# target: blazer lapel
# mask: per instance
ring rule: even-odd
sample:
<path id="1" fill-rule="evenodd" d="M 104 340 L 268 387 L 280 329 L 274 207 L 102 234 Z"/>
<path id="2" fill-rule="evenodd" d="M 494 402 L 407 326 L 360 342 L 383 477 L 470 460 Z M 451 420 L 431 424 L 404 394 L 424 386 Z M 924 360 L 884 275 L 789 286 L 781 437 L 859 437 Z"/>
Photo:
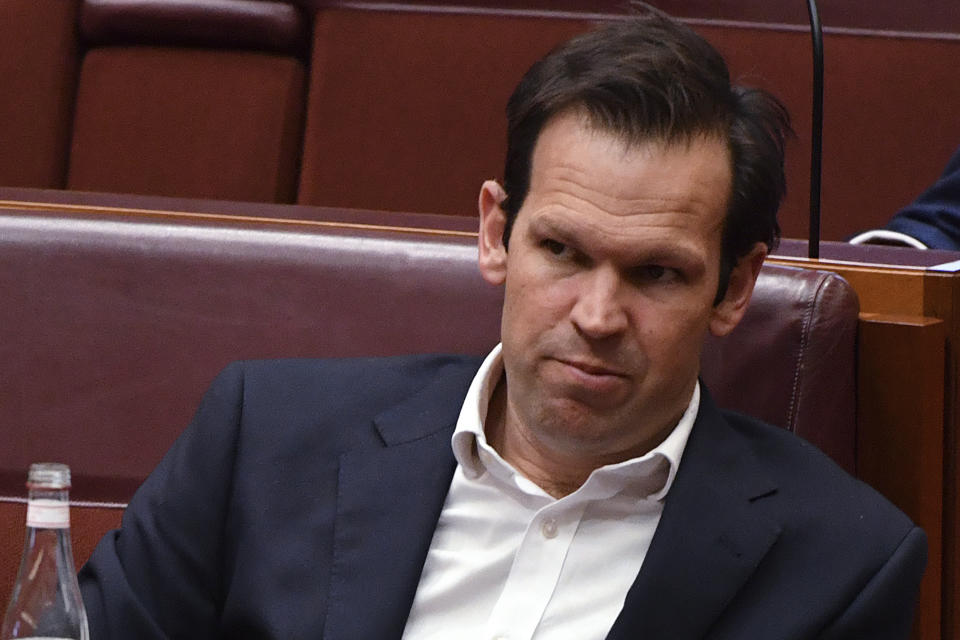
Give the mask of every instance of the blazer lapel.
<path id="1" fill-rule="evenodd" d="M 328 610 L 323 637 L 329 640 L 365 638 L 400 638 L 414 597 L 423 565 L 455 467 L 450 440 L 465 394 L 477 367 L 448 367 L 438 373 L 433 383 L 416 395 L 377 417 L 375 426 L 387 447 L 379 449 L 361 449 L 342 454 L 340 461 L 337 512 Z"/>
<path id="2" fill-rule="evenodd" d="M 670 638 L 674 640 L 701 640 L 735 595 L 751 575 L 780 533 L 780 526 L 759 513 L 754 501 L 776 492 L 776 486 L 757 471 L 758 464 L 742 437 L 730 427 L 704 391 L 698 417 L 685 450 L 676 479 L 667 497 L 664 512 L 638 577 L 628 593 L 624 606 L 608 636 L 608 640 L 623 640 L 637 638 Z"/>

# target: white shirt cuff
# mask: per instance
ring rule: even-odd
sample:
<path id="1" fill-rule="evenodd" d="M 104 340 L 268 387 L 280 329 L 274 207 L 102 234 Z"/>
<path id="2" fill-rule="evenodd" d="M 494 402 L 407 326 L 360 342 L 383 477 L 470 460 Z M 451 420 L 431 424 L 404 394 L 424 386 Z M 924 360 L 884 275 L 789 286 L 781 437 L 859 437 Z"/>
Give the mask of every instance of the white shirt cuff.
<path id="1" fill-rule="evenodd" d="M 903 233 L 884 229 L 876 229 L 861 233 L 850 239 L 849 243 L 854 245 L 875 244 L 900 246 L 904 246 L 919 249 L 929 249 L 925 244 L 913 237 Z"/>

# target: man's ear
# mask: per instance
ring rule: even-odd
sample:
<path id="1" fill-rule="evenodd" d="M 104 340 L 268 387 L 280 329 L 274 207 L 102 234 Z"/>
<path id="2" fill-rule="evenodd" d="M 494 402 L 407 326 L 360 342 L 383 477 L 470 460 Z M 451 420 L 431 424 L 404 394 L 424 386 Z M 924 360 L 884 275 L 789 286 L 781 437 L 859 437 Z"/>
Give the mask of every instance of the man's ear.
<path id="1" fill-rule="evenodd" d="M 763 243 L 756 243 L 748 254 L 740 258 L 731 271 L 728 286 L 723 299 L 713 308 L 709 326 L 711 333 L 716 336 L 724 336 L 730 333 L 741 320 L 748 306 L 760 269 L 767 254 L 767 246 Z"/>
<path id="2" fill-rule="evenodd" d="M 506 193 L 496 181 L 488 180 L 483 183 L 478 201 L 480 221 L 478 238 L 479 246 L 478 266 L 482 277 L 488 282 L 495 285 L 504 284 L 506 277 L 507 251 L 503 241 L 503 235 L 506 223 L 506 214 L 500 205 L 506 198 Z"/>

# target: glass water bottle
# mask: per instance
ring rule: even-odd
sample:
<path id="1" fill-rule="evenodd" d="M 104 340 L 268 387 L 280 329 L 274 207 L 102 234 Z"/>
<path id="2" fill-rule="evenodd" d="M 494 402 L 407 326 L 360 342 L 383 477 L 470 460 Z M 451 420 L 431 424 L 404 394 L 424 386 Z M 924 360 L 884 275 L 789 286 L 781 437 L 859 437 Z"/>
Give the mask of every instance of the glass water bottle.
<path id="1" fill-rule="evenodd" d="M 72 554 L 69 524 L 69 507 L 70 469 L 66 465 L 54 463 L 38 463 L 30 466 L 27 485 L 29 491 L 25 542 L 18 575 L 0 632 L 0 640 L 28 638 L 66 640 L 90 640 L 86 615 L 81 598 Z"/>

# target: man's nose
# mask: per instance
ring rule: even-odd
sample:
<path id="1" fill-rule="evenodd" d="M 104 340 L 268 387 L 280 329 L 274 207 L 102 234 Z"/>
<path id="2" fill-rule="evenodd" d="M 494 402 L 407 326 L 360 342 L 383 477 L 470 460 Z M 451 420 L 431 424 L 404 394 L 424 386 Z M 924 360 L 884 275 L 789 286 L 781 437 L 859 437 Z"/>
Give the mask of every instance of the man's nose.
<path id="1" fill-rule="evenodd" d="M 622 283 L 619 275 L 614 269 L 601 265 L 582 275 L 581 286 L 571 314 L 571 320 L 581 333 L 592 339 L 602 339 L 619 333 L 625 330 L 628 324 L 627 312 L 622 303 Z"/>

